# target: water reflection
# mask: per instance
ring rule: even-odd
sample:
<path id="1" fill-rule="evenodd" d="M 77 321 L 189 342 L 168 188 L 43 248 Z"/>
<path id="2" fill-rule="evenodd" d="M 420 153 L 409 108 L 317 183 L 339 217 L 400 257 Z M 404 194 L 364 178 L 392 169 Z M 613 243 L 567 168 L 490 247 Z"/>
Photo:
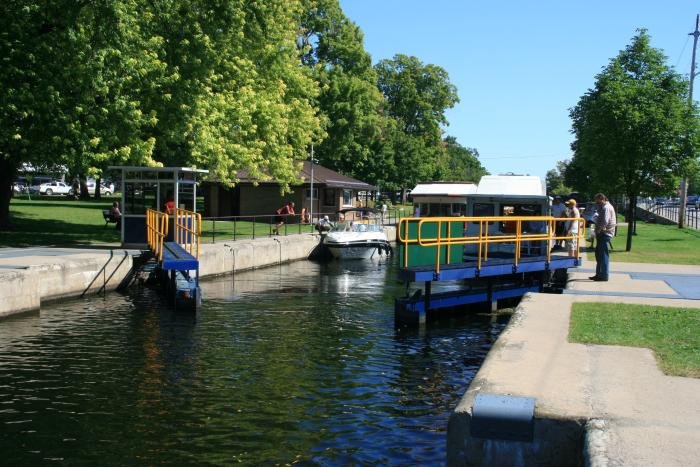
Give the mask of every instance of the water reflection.
<path id="1" fill-rule="evenodd" d="M 300 262 L 203 281 L 205 307 L 197 318 L 169 311 L 153 291 L 143 290 L 61 303 L 36 314 L 0 322 L 0 446 L 9 464 L 35 464 L 57 459 L 75 464 L 132 465 L 215 465 L 306 462 L 319 464 L 408 463 L 444 463 L 446 420 L 504 323 L 485 315 L 451 317 L 429 327 L 426 333 L 394 330 L 393 297 L 403 292 L 391 262 L 374 260 L 324 263 Z"/>

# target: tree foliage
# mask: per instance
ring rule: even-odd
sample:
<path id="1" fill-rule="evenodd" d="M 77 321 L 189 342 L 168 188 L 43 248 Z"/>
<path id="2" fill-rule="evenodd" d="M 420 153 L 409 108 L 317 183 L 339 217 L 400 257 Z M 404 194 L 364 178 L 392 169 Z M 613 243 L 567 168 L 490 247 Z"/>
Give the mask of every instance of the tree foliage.
<path id="1" fill-rule="evenodd" d="M 450 83 L 448 73 L 442 68 L 432 64 L 425 65 L 416 57 L 399 54 L 390 59 L 381 60 L 375 67 L 379 78 L 379 87 L 385 99 L 385 114 L 394 120 L 395 124 L 389 127 L 386 135 L 387 145 L 386 152 L 393 156 L 394 165 L 400 169 L 387 180 L 387 184 L 397 188 L 412 187 L 419 181 L 432 180 L 438 171 L 446 150 L 442 142 L 442 127 L 447 125 L 446 110 L 454 106 L 458 101 L 457 91 L 454 85 Z"/>
<path id="2" fill-rule="evenodd" d="M 110 165 L 176 165 L 209 169 L 212 178 L 232 186 L 242 170 L 255 181 L 276 179 L 284 191 L 298 181 L 300 161 L 307 158 L 310 144 L 323 165 L 388 189 L 408 188 L 425 179 L 475 179 L 484 172 L 476 150 L 464 148 L 452 137 L 444 138 L 445 111 L 459 101 L 445 69 L 399 54 L 374 66 L 363 45 L 363 32 L 345 16 L 337 0 L 5 0 L 0 18 L 0 49 L 4 61 L 0 71 L 0 186 L 9 187 L 23 162 L 39 167 L 66 166 L 72 176 L 99 178 Z M 9 223 L 9 189 L 0 191 L 0 228 Z"/>
<path id="3" fill-rule="evenodd" d="M 547 194 L 551 196 L 554 195 L 568 195 L 573 191 L 567 184 L 565 175 L 567 171 L 568 163 L 567 161 L 558 161 L 556 164 L 556 168 L 549 170 L 546 174 L 546 178 Z"/>
<path id="4" fill-rule="evenodd" d="M 0 70 L 0 161 L 4 178 L 11 180 L 22 162 L 32 162 L 37 165 L 64 164 L 74 173 L 100 174 L 108 165 L 189 165 L 209 169 L 214 177 L 227 184 L 235 183 L 238 171 L 245 170 L 254 180 L 277 179 L 285 189 L 298 178 L 299 161 L 306 157 L 308 144 L 323 133 L 313 100 L 319 89 L 309 69 L 301 66 L 296 42 L 301 1 L 273 0 L 148 0 L 97 0 L 92 2 L 21 0 L 8 0 L 0 19 L 0 42 L 5 60 Z M 0 202 L 0 223 L 6 224 L 9 200 L 4 189 Z"/>
<path id="5" fill-rule="evenodd" d="M 372 66 L 371 58 L 364 48 L 362 31 L 344 15 L 337 0 L 306 0 L 298 42 L 303 52 L 303 60 L 312 70 L 321 90 L 316 101 L 320 113 L 324 120 L 326 135 L 325 139 L 315 146 L 315 155 L 323 165 L 348 175 L 360 178 L 371 183 L 380 182 L 381 178 L 375 167 L 375 151 L 381 139 L 381 129 L 384 124 L 381 113 L 382 96 L 377 87 L 377 76 Z"/>
<path id="6" fill-rule="evenodd" d="M 484 168 L 478 158 L 479 155 L 477 150 L 472 148 L 466 148 L 459 144 L 454 136 L 446 136 L 443 141 L 445 149 L 445 159 L 439 164 L 436 176 L 436 180 L 457 181 L 467 181 L 477 183 L 481 177 L 488 174 L 487 170 Z"/>
<path id="7" fill-rule="evenodd" d="M 671 68 L 666 65 L 663 52 L 650 46 L 650 37 L 643 29 L 633 39 L 630 45 L 620 52 L 596 78 L 595 86 L 584 95 L 570 112 L 575 139 L 572 145 L 574 156 L 569 169 L 577 174 L 566 179 L 572 181 L 575 189 L 585 192 L 600 191 L 610 195 L 625 195 L 634 202 L 639 193 L 653 194 L 668 191 L 675 181 L 675 176 L 686 170 L 688 162 L 694 158 L 697 144 L 697 119 L 695 107 L 690 108 L 687 102 L 688 83 Z M 627 247 L 631 249 L 631 236 Z"/>

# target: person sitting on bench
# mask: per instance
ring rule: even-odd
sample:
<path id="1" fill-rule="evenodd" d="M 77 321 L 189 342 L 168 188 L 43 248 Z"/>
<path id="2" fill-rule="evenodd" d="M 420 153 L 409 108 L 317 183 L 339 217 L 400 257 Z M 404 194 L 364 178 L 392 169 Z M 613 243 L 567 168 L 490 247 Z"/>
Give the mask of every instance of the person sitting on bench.
<path id="1" fill-rule="evenodd" d="M 109 214 L 111 218 L 116 224 L 116 229 L 120 231 L 121 224 L 121 220 L 122 216 L 121 212 L 119 208 L 119 203 L 115 201 L 112 205 L 111 210 L 110 208 Z"/>

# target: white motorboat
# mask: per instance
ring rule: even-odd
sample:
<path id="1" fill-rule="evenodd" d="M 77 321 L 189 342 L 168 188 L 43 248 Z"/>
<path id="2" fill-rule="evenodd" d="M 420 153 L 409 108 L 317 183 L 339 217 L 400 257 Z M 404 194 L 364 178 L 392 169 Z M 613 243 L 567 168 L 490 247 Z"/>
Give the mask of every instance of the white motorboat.
<path id="1" fill-rule="evenodd" d="M 382 226 L 379 210 L 368 208 L 351 208 L 339 211 L 346 220 L 337 222 L 325 236 L 324 243 L 334 257 L 341 259 L 368 259 L 376 254 L 391 253 L 391 247 L 386 234 Z"/>

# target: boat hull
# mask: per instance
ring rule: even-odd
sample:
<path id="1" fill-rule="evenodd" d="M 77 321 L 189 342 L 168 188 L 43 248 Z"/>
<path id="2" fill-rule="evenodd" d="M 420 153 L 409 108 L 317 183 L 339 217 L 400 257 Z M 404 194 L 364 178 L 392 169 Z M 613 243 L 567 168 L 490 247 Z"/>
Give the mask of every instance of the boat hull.
<path id="1" fill-rule="evenodd" d="M 344 243 L 326 242 L 326 246 L 334 257 L 340 259 L 368 259 L 377 254 L 380 249 L 388 252 L 388 242 L 370 241 L 364 242 L 348 242 Z"/>

